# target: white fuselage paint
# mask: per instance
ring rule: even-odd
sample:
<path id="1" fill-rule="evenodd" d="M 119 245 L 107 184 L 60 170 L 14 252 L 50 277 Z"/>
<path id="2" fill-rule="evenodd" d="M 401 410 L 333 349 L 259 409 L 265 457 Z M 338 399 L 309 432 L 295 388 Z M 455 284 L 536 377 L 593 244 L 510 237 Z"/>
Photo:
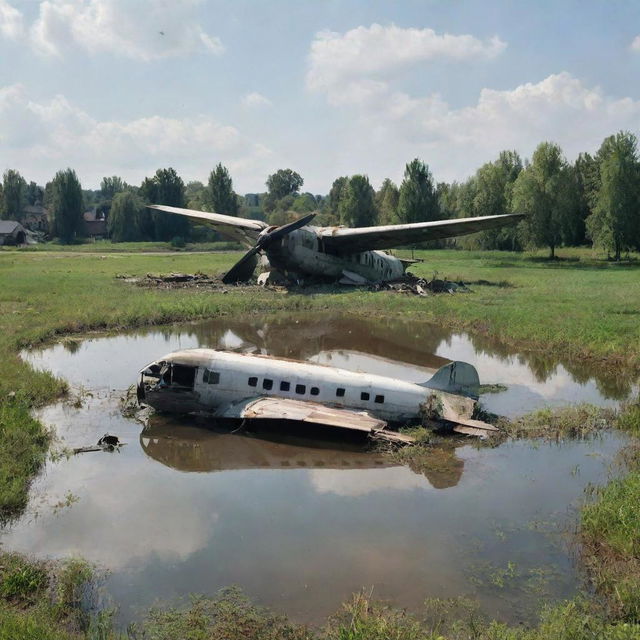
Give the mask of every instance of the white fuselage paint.
<path id="1" fill-rule="evenodd" d="M 163 411 L 183 413 L 191 411 L 203 411 L 218 416 L 229 416 L 229 409 L 236 403 L 252 398 L 268 396 L 312 402 L 334 407 L 363 411 L 388 422 L 405 422 L 419 416 L 421 406 L 431 395 L 443 393 L 412 383 L 377 375 L 361 373 L 317 364 L 208 349 L 191 349 L 168 354 L 152 365 L 173 364 L 196 368 L 192 393 L 185 389 L 172 392 L 171 388 L 158 385 L 147 391 L 145 401 L 152 406 Z"/>
<path id="2" fill-rule="evenodd" d="M 345 271 L 355 273 L 368 281 L 377 282 L 397 279 L 405 273 L 403 263 L 395 257 L 383 251 L 367 251 L 359 253 L 348 253 L 338 254 L 325 252 L 322 238 L 317 227 L 308 226 L 292 232 L 265 250 L 271 266 L 283 272 L 335 279 L 341 278 Z"/>

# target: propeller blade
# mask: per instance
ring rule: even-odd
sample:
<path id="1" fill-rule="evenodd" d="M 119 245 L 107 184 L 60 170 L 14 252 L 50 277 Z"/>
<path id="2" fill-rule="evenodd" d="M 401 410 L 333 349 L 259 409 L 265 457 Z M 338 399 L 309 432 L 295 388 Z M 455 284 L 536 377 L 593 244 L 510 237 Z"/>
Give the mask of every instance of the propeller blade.
<path id="1" fill-rule="evenodd" d="M 250 279 L 257 265 L 257 259 L 255 256 L 260 252 L 260 247 L 256 245 L 245 254 L 225 275 L 222 279 L 223 284 L 232 284 Z"/>
<path id="2" fill-rule="evenodd" d="M 286 235 L 306 225 L 317 215 L 313 213 L 285 225 L 280 226 L 270 232 L 260 236 L 255 246 L 246 253 L 225 275 L 222 279 L 222 283 L 230 284 L 248 280 L 253 273 L 257 265 L 257 261 L 254 256 L 273 242 Z"/>
<path id="3" fill-rule="evenodd" d="M 262 237 L 264 243 L 260 246 L 264 246 L 308 224 L 316 215 L 314 212 L 290 223 L 281 226 L 275 229 L 266 235 Z"/>

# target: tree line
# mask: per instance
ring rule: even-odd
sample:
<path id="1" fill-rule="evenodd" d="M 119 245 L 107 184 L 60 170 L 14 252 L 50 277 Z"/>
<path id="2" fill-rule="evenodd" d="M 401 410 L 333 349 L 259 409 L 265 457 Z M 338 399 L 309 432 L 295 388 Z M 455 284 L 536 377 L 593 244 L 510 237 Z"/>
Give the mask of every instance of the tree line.
<path id="1" fill-rule="evenodd" d="M 64 242 L 72 242 L 82 234 L 82 213 L 85 206 L 94 206 L 105 215 L 112 241 L 163 240 L 179 244 L 187 240 L 212 240 L 214 232 L 201 225 L 193 225 L 186 218 L 147 209 L 145 204 L 156 203 L 265 220 L 272 224 L 283 224 L 311 211 L 317 213 L 316 224 L 359 227 L 522 212 L 528 215 L 519 225 L 479 233 L 455 240 L 458 247 L 493 250 L 520 250 L 526 247 L 547 247 L 553 258 L 557 247 L 592 243 L 618 261 L 625 250 L 640 249 L 640 162 L 635 134 L 622 131 L 605 139 L 595 154 L 581 153 L 573 164 L 568 162 L 558 144 L 543 141 L 525 162 L 515 150 L 504 150 L 496 160 L 484 164 L 466 182 L 436 183 L 427 164 L 417 158 L 407 164 L 400 186 L 386 178 L 377 192 L 365 174 L 337 177 L 326 196 L 301 191 L 305 180 L 293 169 L 280 169 L 266 179 L 266 193 L 236 195 L 228 169 L 219 163 L 211 172 L 206 184 L 194 180 L 186 184 L 173 168 L 159 169 L 136 187 L 115 176 L 103 178 L 99 191 L 82 190 L 74 170 L 60 171 L 44 188 L 27 181 L 14 170 L 5 171 L 0 191 L 0 217 L 6 218 L 26 205 L 41 202 L 52 212 L 52 233 Z"/>

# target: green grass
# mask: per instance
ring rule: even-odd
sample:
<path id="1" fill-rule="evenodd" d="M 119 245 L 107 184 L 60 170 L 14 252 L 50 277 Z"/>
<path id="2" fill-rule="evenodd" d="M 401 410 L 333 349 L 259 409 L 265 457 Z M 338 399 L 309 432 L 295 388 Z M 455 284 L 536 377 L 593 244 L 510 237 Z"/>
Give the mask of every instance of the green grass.
<path id="1" fill-rule="evenodd" d="M 549 367 L 560 357 L 591 361 L 631 377 L 640 371 L 640 264 L 632 260 L 618 265 L 599 260 L 584 250 L 567 250 L 567 260 L 547 262 L 537 255 L 448 251 L 416 252 L 426 261 L 413 267 L 415 274 L 476 282 L 473 294 L 443 295 L 422 298 L 361 290 L 339 291 L 329 287 L 289 294 L 266 290 L 247 292 L 232 287 L 226 295 L 196 290 L 159 290 L 134 287 L 115 278 L 119 273 L 135 276 L 176 271 L 216 274 L 229 269 L 240 253 L 125 253 L 98 244 L 44 251 L 0 251 L 0 355 L 4 364 L 0 384 L 0 518 L 5 520 L 19 513 L 26 503 L 29 482 L 43 465 L 49 444 L 49 434 L 29 414 L 33 408 L 50 402 L 66 391 L 65 383 L 45 373 L 35 372 L 18 357 L 19 349 L 48 341 L 66 334 L 172 322 L 228 314 L 332 310 L 359 314 L 407 317 L 493 337 L 520 350 L 552 353 Z M 527 631 L 474 619 L 433 627 L 425 619 L 367 601 L 352 604 L 346 615 L 311 636 L 295 635 L 309 632 L 244 602 L 240 618 L 229 604 L 224 617 L 201 605 L 188 616 L 164 611 L 151 616 L 137 638 L 211 638 L 216 624 L 229 637 L 243 629 L 246 637 L 287 638 L 305 637 L 352 640 L 383 638 L 510 639 L 558 638 L 564 640 L 639 638 L 638 617 L 637 541 L 639 537 L 637 512 L 640 484 L 636 470 L 598 491 L 582 520 L 583 539 L 592 542 L 592 572 L 597 589 L 611 602 L 607 616 L 594 611 L 592 604 L 574 601 L 547 612 L 538 629 Z M 108 624 L 91 623 L 82 631 L 66 624 L 80 601 L 74 587 L 64 588 L 65 578 L 51 597 L 59 606 L 29 605 L 29 598 L 40 594 L 38 571 L 23 567 L 7 579 L 0 614 L 0 639 L 115 638 Z M 640 406 L 636 403 L 618 419 L 618 426 L 637 433 L 639 429 Z M 545 425 L 571 430 L 572 416 L 566 415 L 556 424 L 550 413 L 533 422 L 526 436 Z M 71 583 L 87 574 L 80 563 L 68 571 Z M 177 624 L 174 635 L 162 635 L 162 628 Z M 179 620 L 195 625 L 182 634 Z M 545 370 L 544 358 L 538 359 L 538 366 Z"/>
<path id="2" fill-rule="evenodd" d="M 108 240 L 99 240 L 93 241 L 87 240 L 81 244 L 71 245 L 60 244 L 56 241 L 49 242 L 17 248 L 4 247 L 0 250 L 6 251 L 29 252 L 44 252 L 101 253 L 125 252 L 130 253 L 167 252 L 219 251 L 237 251 L 241 249 L 241 244 L 234 242 L 226 241 L 195 243 L 188 243 L 183 247 L 177 247 L 168 242 L 155 241 L 145 242 L 127 242 L 115 243 Z"/>

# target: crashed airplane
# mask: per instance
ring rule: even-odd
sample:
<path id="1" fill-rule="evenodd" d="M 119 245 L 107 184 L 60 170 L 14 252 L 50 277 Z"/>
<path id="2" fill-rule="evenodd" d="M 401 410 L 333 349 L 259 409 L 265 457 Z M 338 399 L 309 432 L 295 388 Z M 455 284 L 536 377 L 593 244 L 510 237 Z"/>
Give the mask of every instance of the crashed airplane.
<path id="1" fill-rule="evenodd" d="M 249 251 L 223 276 L 223 283 L 230 284 L 250 280 L 258 264 L 258 254 L 263 254 L 265 271 L 278 272 L 288 279 L 299 281 L 309 278 L 339 281 L 345 284 L 362 284 L 395 280 L 403 276 L 406 268 L 412 261 L 399 259 L 382 250 L 433 240 L 444 239 L 514 224 L 523 218 L 524 214 L 512 214 L 357 228 L 310 226 L 315 214 L 310 214 L 290 223 L 280 226 L 272 226 L 262 221 L 162 205 L 148 205 L 152 209 L 185 216 L 211 224 L 221 235 L 244 245 Z"/>
<path id="2" fill-rule="evenodd" d="M 402 443 L 410 442 L 412 438 L 387 430 L 387 426 L 399 426 L 419 422 L 430 428 L 449 426 L 459 433 L 484 436 L 496 431 L 494 426 L 472 418 L 479 392 L 478 374 L 472 365 L 457 361 L 443 366 L 427 381 L 416 384 L 382 376 L 350 371 L 329 366 L 262 355 L 255 355 L 199 348 L 173 352 L 150 364 L 141 371 L 137 391 L 138 401 L 163 412 L 182 414 L 204 413 L 218 419 L 244 420 L 247 425 L 254 421 L 284 421 L 291 425 L 310 424 L 362 432 L 371 436 Z"/>

